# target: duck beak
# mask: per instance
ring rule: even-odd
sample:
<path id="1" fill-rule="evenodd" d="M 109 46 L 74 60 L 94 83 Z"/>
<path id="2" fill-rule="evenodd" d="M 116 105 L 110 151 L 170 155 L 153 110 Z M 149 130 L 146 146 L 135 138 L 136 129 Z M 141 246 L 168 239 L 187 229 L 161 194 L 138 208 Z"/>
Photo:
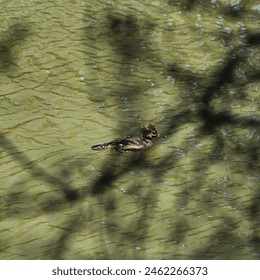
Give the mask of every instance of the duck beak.
<path id="1" fill-rule="evenodd" d="M 157 137 L 159 137 L 168 138 L 164 135 L 161 135 L 160 133 L 157 133 Z"/>

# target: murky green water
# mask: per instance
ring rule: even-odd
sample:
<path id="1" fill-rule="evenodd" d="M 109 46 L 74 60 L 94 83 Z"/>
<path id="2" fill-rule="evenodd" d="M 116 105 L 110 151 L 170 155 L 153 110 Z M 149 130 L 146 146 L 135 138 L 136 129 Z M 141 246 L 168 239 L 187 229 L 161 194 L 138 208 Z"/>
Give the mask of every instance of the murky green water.
<path id="1" fill-rule="evenodd" d="M 0 259 L 259 259 L 260 219 L 259 139 L 260 45 L 260 7 L 257 1 L 96 1 L 94 5 L 85 1 L 7 1 L 1 1 L 0 22 L 0 172 Z M 141 153 L 126 153 L 121 155 L 108 151 L 94 152 L 89 147 L 125 135 L 139 135 L 141 124 L 151 122 L 167 139 L 159 138 L 151 149 Z"/>

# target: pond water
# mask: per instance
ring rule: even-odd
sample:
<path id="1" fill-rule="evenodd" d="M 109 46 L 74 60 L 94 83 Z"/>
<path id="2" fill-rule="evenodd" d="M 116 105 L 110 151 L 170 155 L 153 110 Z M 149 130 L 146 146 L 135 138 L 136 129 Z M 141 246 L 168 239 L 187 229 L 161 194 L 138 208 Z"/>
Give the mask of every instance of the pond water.
<path id="1" fill-rule="evenodd" d="M 134 1 L 96 1 L 94 5 L 85 1 L 41 1 L 5 0 L 1 2 L 0 21 L 0 198 L 0 233 L 1 259 L 259 259 L 260 221 L 259 134 L 260 50 L 260 9 L 258 1 L 170 1 Z M 89 147 L 126 135 L 140 136 L 140 127 L 145 123 L 152 123 L 165 138 L 156 138 L 154 146 L 144 152 L 119 154 L 113 151 L 92 151 Z"/>

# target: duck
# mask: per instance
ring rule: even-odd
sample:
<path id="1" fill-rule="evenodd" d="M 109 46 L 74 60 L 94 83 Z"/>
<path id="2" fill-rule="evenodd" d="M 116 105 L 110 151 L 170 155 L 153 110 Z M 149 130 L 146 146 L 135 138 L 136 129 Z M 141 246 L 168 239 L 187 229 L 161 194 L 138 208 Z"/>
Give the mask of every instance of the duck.
<path id="1" fill-rule="evenodd" d="M 126 151 L 141 151 L 151 147 L 153 143 L 152 139 L 161 136 L 157 131 L 154 125 L 148 124 L 144 124 L 142 127 L 142 138 L 138 138 L 129 136 L 120 138 L 118 138 L 109 142 L 103 144 L 99 144 L 91 146 L 91 150 L 98 151 L 108 149 L 114 150 L 120 153 L 121 154 Z"/>

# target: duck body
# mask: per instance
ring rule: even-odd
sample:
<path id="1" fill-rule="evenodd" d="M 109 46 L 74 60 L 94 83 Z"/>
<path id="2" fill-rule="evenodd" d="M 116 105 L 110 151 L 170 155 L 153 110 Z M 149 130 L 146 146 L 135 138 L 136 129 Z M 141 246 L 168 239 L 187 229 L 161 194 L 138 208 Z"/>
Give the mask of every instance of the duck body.
<path id="1" fill-rule="evenodd" d="M 95 145 L 90 148 L 93 150 L 99 150 L 110 149 L 115 150 L 120 153 L 122 153 L 125 151 L 138 151 L 146 149 L 152 146 L 153 144 L 152 138 L 160 136 L 159 135 L 157 131 L 153 125 L 147 124 L 143 126 L 142 130 L 143 134 L 143 138 L 128 137 L 118 138 L 112 141 L 102 144 Z"/>
<path id="2" fill-rule="evenodd" d="M 125 138 L 119 138 L 107 143 L 95 145 L 91 147 L 92 150 L 96 150 L 111 149 L 121 153 L 124 151 L 136 151 L 143 150 L 149 148 L 153 144 L 152 140 L 143 140 L 139 138 L 127 137 L 123 137 Z"/>

